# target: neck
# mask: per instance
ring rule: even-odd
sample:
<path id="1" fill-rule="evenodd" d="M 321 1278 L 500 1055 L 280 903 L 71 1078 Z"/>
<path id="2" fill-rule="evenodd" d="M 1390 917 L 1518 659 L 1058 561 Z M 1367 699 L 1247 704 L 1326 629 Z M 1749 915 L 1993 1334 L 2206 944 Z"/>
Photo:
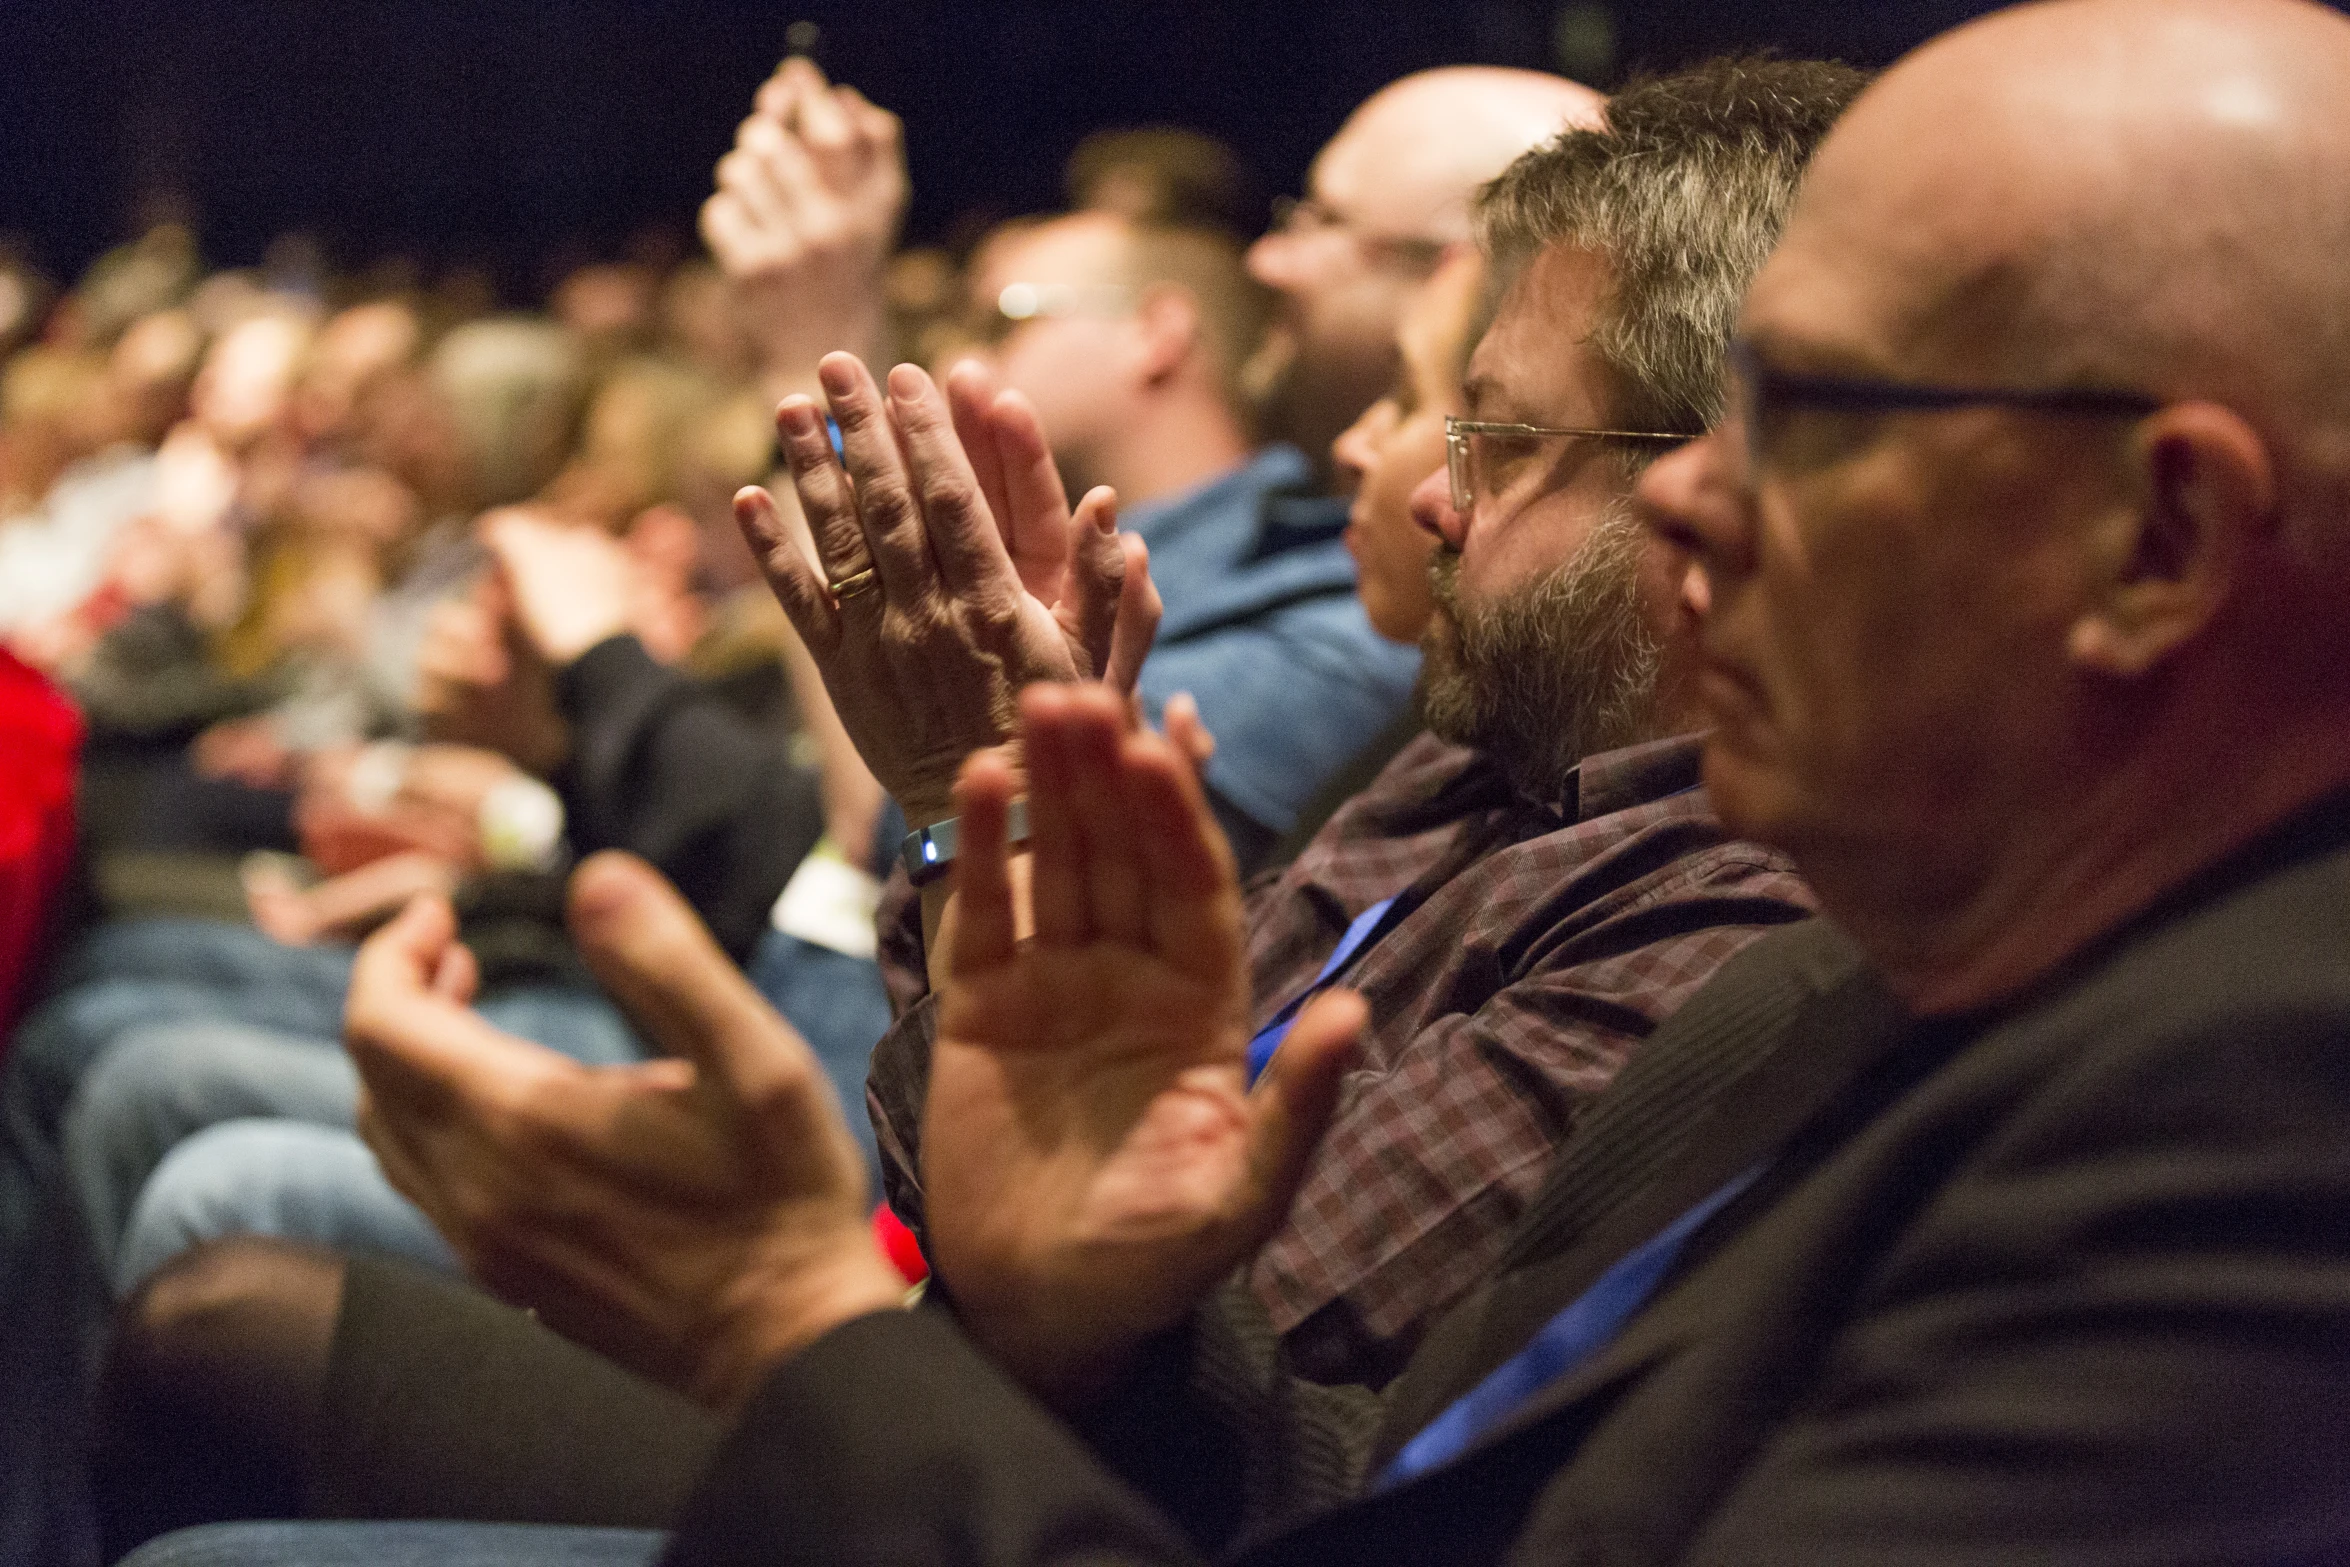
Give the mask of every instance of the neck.
<path id="1" fill-rule="evenodd" d="M 2275 729 L 2139 754 L 2142 765 L 2044 791 L 2057 803 L 2036 813 L 2010 813 L 1985 835 L 1998 845 L 1955 898 L 1919 898 L 1914 880 L 1883 870 L 1905 859 L 1880 847 L 1843 867 L 1806 865 L 1825 907 L 1876 961 L 1895 992 L 1918 1015 L 1953 1014 L 1992 1004 L 2029 987 L 2184 884 L 2332 793 L 2350 786 L 2350 744 L 2340 730 L 2293 739 Z"/>
<path id="2" fill-rule="evenodd" d="M 1090 467 L 1094 481 L 1115 487 L 1123 506 L 1130 507 L 1181 492 L 1227 472 L 1247 459 L 1252 450 L 1241 422 L 1218 403 L 1202 396 L 1166 399 L 1108 442 Z"/>

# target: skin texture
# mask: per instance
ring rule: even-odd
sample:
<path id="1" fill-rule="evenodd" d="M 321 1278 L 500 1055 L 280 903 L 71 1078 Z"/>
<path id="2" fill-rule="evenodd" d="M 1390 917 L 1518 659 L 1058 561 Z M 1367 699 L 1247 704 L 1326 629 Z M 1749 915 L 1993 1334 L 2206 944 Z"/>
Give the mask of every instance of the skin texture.
<path id="1" fill-rule="evenodd" d="M 1432 611 L 1427 564 L 1437 540 L 1412 517 L 1411 496 L 1421 481 L 1446 467 L 1445 417 L 1466 411 L 1461 383 L 1486 268 L 1477 252 L 1464 248 L 1449 255 L 1405 312 L 1396 337 L 1400 364 L 1394 386 L 1368 408 L 1332 445 L 1333 461 L 1355 490 L 1346 540 L 1359 568 L 1358 589 L 1375 630 L 1394 642 L 1417 643 Z"/>
<path id="2" fill-rule="evenodd" d="M 1240 463 L 1250 448 L 1244 427 L 1220 391 L 1202 331 L 1198 305 L 1186 290 L 1160 285 L 1096 313 L 1037 317 L 1018 324 L 982 359 L 1005 387 L 1027 397 L 1052 441 L 1054 454 L 1074 492 L 1108 484 L 1131 506 L 1190 487 Z M 973 264 L 969 305 L 977 314 L 993 313 L 1004 288 L 1012 283 L 1098 287 L 1123 283 L 1128 234 L 1125 221 L 1109 213 L 1091 212 L 1004 231 L 982 248 Z"/>
<path id="3" fill-rule="evenodd" d="M 1517 156 L 1571 126 L 1594 127 L 1602 122 L 1604 98 L 1562 78 L 1512 69 L 1456 67 L 1418 73 L 1388 85 L 1357 108 L 1317 158 L 1308 176 L 1308 197 L 1332 221 L 1267 233 L 1248 252 L 1250 273 L 1283 297 L 1279 337 L 1292 358 L 1279 409 L 1286 439 L 1317 455 L 1393 382 L 1396 332 L 1402 314 L 1440 248 L 1469 240 L 1469 197 Z"/>
<path id="4" fill-rule="evenodd" d="M 2077 1 L 2004 13 L 1923 49 L 1867 93 L 1824 145 L 1782 246 L 1749 293 L 1743 332 L 1773 365 L 1916 381 L 2003 386 L 2119 386 L 2167 401 L 2145 420 L 2056 417 L 1988 407 L 1928 415 L 1789 415 L 1751 467 L 1735 427 L 1656 464 L 1642 490 L 1664 532 L 1697 554 L 1687 601 L 1704 616 L 1702 694 L 1716 725 L 1706 778 L 1726 821 L 1794 853 L 1822 897 L 1921 1008 L 1959 1009 L 2009 994 L 2191 873 L 2350 777 L 2350 686 L 2329 646 L 2345 581 L 2341 394 L 2309 361 L 2332 352 L 2329 327 L 2349 308 L 2330 247 L 2350 222 L 2350 145 L 2337 111 L 2350 82 L 2350 24 L 2318 8 L 2269 0 Z M 1927 127 L 1970 125 L 1963 148 Z"/>

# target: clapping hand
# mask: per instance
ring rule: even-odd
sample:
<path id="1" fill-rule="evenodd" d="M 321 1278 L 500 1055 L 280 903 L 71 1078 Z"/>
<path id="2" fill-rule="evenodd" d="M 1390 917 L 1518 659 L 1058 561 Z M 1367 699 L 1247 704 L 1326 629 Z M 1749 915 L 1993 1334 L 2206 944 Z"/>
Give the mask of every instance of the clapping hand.
<path id="1" fill-rule="evenodd" d="M 1036 1393 L 1067 1406 L 1102 1387 L 1146 1337 L 1176 1323 L 1281 1222 L 1332 1109 L 1365 1009 L 1351 992 L 1328 991 L 1303 1011 L 1255 1089 L 1246 1083 L 1249 1004 L 1241 903 L 1233 864 L 1188 764 L 1166 739 L 1129 728 L 1122 699 L 1099 686 L 1034 686 L 1022 696 L 1034 937 L 1018 940 L 1005 834 L 1014 779 L 998 754 L 975 756 L 961 777 L 956 917 L 924 1119 L 921 1151 L 933 1264 L 973 1336 Z"/>
<path id="2" fill-rule="evenodd" d="M 870 353 L 884 328 L 883 271 L 907 207 L 908 187 L 899 121 L 847 86 L 831 87 L 812 60 L 789 58 L 760 90 L 753 113 L 740 124 L 734 149 L 717 166 L 715 192 L 702 207 L 700 231 L 736 291 L 739 307 L 772 385 L 805 384 L 822 353 L 843 347 Z"/>
<path id="3" fill-rule="evenodd" d="M 886 397 L 853 355 L 826 357 L 820 375 L 843 450 L 837 457 L 815 404 L 802 397 L 784 400 L 777 421 L 800 506 L 789 510 L 756 487 L 737 495 L 737 519 L 807 648 L 860 755 L 917 826 L 949 815 L 954 774 L 968 755 L 1012 738 L 1017 693 L 1031 681 L 1097 678 L 1130 691 L 1158 620 L 1140 540 L 1115 533 L 1114 496 L 1104 488 L 1089 492 L 1073 513 L 1031 408 L 1014 393 L 998 393 L 979 366 L 958 367 L 944 394 L 921 370 L 903 364 L 890 373 Z"/>
<path id="4" fill-rule="evenodd" d="M 897 1304 L 905 1287 L 870 1235 L 865 1168 L 823 1072 L 807 1047 L 728 960 L 675 891 L 640 860 L 604 853 L 583 864 L 570 888 L 572 934 L 601 981 L 670 1059 L 596 1069 L 497 1030 L 468 1008 L 478 975 L 444 899 L 420 899 L 362 946 L 349 995 L 345 1038 L 365 1084 L 358 1126 L 393 1184 L 425 1210 L 478 1281 L 578 1340 L 723 1410 L 739 1406 L 775 1362 L 843 1320 Z"/>

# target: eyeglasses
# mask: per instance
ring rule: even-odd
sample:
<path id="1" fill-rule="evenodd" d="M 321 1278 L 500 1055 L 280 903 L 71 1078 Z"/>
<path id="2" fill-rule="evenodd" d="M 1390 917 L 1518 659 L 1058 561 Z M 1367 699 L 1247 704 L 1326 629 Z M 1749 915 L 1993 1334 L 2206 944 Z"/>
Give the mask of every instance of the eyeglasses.
<path id="1" fill-rule="evenodd" d="M 1763 362 L 1750 343 L 1733 344 L 1729 358 L 1731 374 L 1727 421 L 1742 433 L 1741 451 L 1749 478 L 1761 471 L 1767 450 L 1780 444 L 1789 415 L 1799 411 L 1844 415 L 1944 412 L 1973 407 L 2000 407 L 2062 416 L 2140 419 L 2161 409 L 2162 400 L 2140 393 L 2096 388 L 1998 388 L 1925 385 L 1866 378 L 1801 373 L 1777 369 Z"/>
<path id="2" fill-rule="evenodd" d="M 1417 236 L 1381 235 L 1364 232 L 1352 219 L 1314 197 L 1285 197 L 1276 198 L 1272 206 L 1272 232 L 1296 237 L 1325 231 L 1341 233 L 1373 258 L 1388 260 L 1408 270 L 1432 271 L 1448 248 L 1442 241 Z"/>
<path id="3" fill-rule="evenodd" d="M 1691 433 L 1532 426 L 1525 424 L 1470 420 L 1447 416 L 1445 423 L 1451 502 L 1455 512 L 1466 518 L 1479 503 L 1493 507 L 1514 487 L 1522 487 L 1528 476 L 1546 473 L 1550 466 L 1539 461 L 1545 450 L 1566 439 L 1584 439 L 1615 443 L 1679 445 L 1695 438 Z"/>
<path id="4" fill-rule="evenodd" d="M 1125 314 L 1133 304 L 1133 290 L 1119 284 L 1032 283 L 1015 281 L 1000 290 L 992 308 L 978 311 L 971 327 L 974 336 L 988 347 L 998 346 L 1023 323 L 1039 318 L 1114 317 Z"/>

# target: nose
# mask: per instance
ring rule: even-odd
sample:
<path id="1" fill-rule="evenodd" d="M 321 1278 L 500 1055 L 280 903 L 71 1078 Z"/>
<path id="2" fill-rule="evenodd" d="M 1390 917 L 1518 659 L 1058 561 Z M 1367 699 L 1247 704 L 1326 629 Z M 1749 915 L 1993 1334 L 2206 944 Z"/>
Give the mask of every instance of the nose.
<path id="1" fill-rule="evenodd" d="M 1393 423 L 1393 401 L 1383 397 L 1372 405 L 1332 442 L 1331 455 L 1336 466 L 1350 474 L 1357 483 L 1370 471 L 1377 458 L 1383 434 Z"/>
<path id="2" fill-rule="evenodd" d="M 1277 291 L 1284 291 L 1295 282 L 1298 237 L 1278 229 L 1261 235 L 1245 252 L 1245 267 L 1251 278 L 1259 284 Z"/>
<path id="3" fill-rule="evenodd" d="M 1447 469 L 1439 468 L 1414 488 L 1410 498 L 1410 509 L 1415 522 L 1423 529 L 1458 551 L 1462 546 L 1466 530 L 1466 518 L 1452 506 L 1450 477 Z"/>
<path id="4" fill-rule="evenodd" d="M 1667 546 L 1687 557 L 1688 565 L 1682 576 L 1681 596 L 1684 606 L 1700 617 L 1708 612 L 1722 579 L 1747 570 L 1751 554 L 1752 501 L 1726 474 L 1721 434 L 1710 433 L 1666 455 L 1648 468 L 1637 485 L 1636 496 L 1643 521 Z"/>

